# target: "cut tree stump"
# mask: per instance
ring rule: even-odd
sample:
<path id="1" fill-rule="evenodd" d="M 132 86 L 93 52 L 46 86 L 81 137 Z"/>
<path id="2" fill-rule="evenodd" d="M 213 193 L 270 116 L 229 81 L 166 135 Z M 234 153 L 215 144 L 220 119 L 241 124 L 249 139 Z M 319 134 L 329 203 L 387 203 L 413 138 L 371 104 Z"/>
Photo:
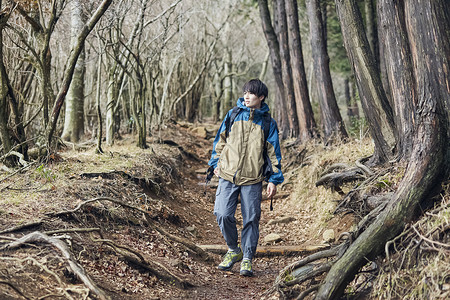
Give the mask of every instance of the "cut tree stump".
<path id="1" fill-rule="evenodd" d="M 305 245 L 283 246 L 258 246 L 255 256 L 256 257 L 284 256 L 305 254 L 310 254 L 322 250 L 327 249 L 331 246 L 327 244 L 320 245 Z M 228 247 L 225 245 L 199 245 L 197 246 L 206 251 L 218 254 L 224 254 L 228 251 Z"/>

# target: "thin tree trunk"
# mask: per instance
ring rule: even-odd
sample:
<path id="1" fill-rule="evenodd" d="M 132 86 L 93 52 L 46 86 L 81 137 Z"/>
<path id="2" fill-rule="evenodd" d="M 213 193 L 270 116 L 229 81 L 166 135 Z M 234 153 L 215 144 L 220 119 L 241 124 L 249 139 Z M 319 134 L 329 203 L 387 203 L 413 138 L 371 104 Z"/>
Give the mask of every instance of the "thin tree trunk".
<path id="1" fill-rule="evenodd" d="M 279 50 L 280 48 L 277 36 L 273 27 L 267 0 L 258 0 L 260 16 L 262 22 L 262 26 L 263 30 L 268 46 L 270 53 L 270 58 L 273 72 L 276 84 L 275 101 L 277 108 L 277 120 L 279 124 L 282 137 L 285 138 L 288 136 L 289 131 L 289 127 L 287 121 L 287 114 L 286 109 L 284 103 L 285 95 L 283 82 L 282 75 L 282 71 L 280 54 Z"/>
<path id="2" fill-rule="evenodd" d="M 289 31 L 289 44 L 292 66 L 293 83 L 295 95 L 296 108 L 299 126 L 299 133 L 298 137 L 301 142 L 305 142 L 316 136 L 316 124 L 310 101 L 307 83 L 302 50 L 300 30 L 299 28 L 298 11 L 297 0 L 286 0 L 287 19 Z"/>
<path id="3" fill-rule="evenodd" d="M 290 53 L 289 52 L 289 45 L 287 20 L 285 4 L 285 0 L 280 0 L 276 1 L 277 6 L 276 15 L 279 28 L 278 35 L 279 41 L 282 75 L 284 87 L 285 100 L 289 125 L 289 137 L 298 137 L 299 131 L 298 119 L 297 115 L 295 95 L 294 92 L 292 74 Z"/>
<path id="4" fill-rule="evenodd" d="M 336 0 L 336 7 L 340 21 L 345 46 L 353 71 L 355 75 L 363 110 L 369 124 L 371 135 L 375 144 L 375 149 L 374 154 L 371 159 L 371 163 L 375 164 L 386 162 L 394 158 L 394 150 L 396 143 L 396 138 L 394 130 L 394 119 L 391 106 L 390 106 L 382 86 L 379 74 L 375 65 L 375 61 L 371 52 L 365 33 L 360 12 L 355 0 Z"/>
<path id="5" fill-rule="evenodd" d="M 322 119 L 322 123 L 325 141 L 335 138 L 336 136 L 345 138 L 347 135 L 337 103 L 333 88 L 330 70 L 329 67 L 329 59 L 327 50 L 326 41 L 324 38 L 324 29 L 322 21 L 320 6 L 318 0 L 307 0 L 306 3 L 310 26 L 310 35 L 314 68 Z"/>
<path id="6" fill-rule="evenodd" d="M 71 82 L 65 103 L 65 114 L 64 127 L 62 135 L 62 139 L 77 143 L 84 132 L 84 80 L 86 67 L 85 64 L 85 50 L 84 46 L 77 61 L 74 72 L 72 82 Z M 83 27 L 84 23 L 83 16 L 83 9 L 79 0 L 73 0 L 71 14 L 71 23 L 72 47 L 76 46 L 76 37 L 77 35 Z"/>

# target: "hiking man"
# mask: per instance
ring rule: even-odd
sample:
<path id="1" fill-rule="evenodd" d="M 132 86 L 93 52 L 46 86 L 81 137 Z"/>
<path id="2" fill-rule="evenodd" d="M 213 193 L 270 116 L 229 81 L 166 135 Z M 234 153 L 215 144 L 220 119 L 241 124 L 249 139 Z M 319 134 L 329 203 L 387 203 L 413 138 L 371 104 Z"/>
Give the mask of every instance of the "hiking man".
<path id="1" fill-rule="evenodd" d="M 240 274 L 244 276 L 253 276 L 252 260 L 256 251 L 259 235 L 259 223 L 261 214 L 262 184 L 264 180 L 268 181 L 267 188 L 267 197 L 273 197 L 277 190 L 276 185 L 282 183 L 284 179 L 281 169 L 281 156 L 277 124 L 270 116 L 268 105 L 264 102 L 268 94 L 267 86 L 258 79 L 252 79 L 243 86 L 244 97 L 238 99 L 236 107 L 228 112 L 214 140 L 212 156 L 208 164 L 214 170 L 214 174 L 219 177 L 219 183 L 216 193 L 214 212 L 220 229 L 229 249 L 218 267 L 221 270 L 230 270 L 236 262 L 242 261 L 240 270 Z M 235 215 L 238 202 L 238 195 L 240 195 L 243 224 L 241 235 L 242 250 L 239 246 Z"/>

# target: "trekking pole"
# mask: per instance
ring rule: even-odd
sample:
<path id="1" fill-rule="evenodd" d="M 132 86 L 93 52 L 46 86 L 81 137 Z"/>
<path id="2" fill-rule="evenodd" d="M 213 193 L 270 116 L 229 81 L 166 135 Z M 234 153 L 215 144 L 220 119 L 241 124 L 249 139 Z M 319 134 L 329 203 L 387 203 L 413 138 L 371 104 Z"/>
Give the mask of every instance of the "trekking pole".
<path id="1" fill-rule="evenodd" d="M 270 201 L 271 199 L 270 206 L 270 211 L 273 211 L 273 196 L 271 196 Z"/>

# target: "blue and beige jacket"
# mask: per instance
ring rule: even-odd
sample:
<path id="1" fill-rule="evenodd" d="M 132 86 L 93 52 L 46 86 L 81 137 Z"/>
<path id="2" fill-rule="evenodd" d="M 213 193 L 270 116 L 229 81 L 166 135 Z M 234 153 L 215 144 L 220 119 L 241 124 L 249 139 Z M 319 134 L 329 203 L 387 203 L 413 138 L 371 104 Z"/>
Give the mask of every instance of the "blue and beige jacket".
<path id="1" fill-rule="evenodd" d="M 208 164 L 214 168 L 218 167 L 220 177 L 237 185 L 248 185 L 257 183 L 264 180 L 262 173 L 262 167 L 264 163 L 263 154 L 264 130 L 263 131 L 264 122 L 263 117 L 264 113 L 269 111 L 268 104 L 262 103 L 261 109 L 252 109 L 245 106 L 244 102 L 244 98 L 239 98 L 237 104 L 242 110 L 236 117 L 231 127 L 228 138 L 226 138 L 225 130 L 226 130 L 225 120 L 230 117 L 231 109 L 227 114 L 219 129 L 214 141 L 213 146 L 212 156 Z M 281 169 L 281 154 L 276 121 L 272 119 L 268 138 L 266 142 L 268 155 L 271 161 L 273 169 L 273 173 L 268 181 L 272 182 L 276 185 L 282 183 L 284 179 Z"/>

